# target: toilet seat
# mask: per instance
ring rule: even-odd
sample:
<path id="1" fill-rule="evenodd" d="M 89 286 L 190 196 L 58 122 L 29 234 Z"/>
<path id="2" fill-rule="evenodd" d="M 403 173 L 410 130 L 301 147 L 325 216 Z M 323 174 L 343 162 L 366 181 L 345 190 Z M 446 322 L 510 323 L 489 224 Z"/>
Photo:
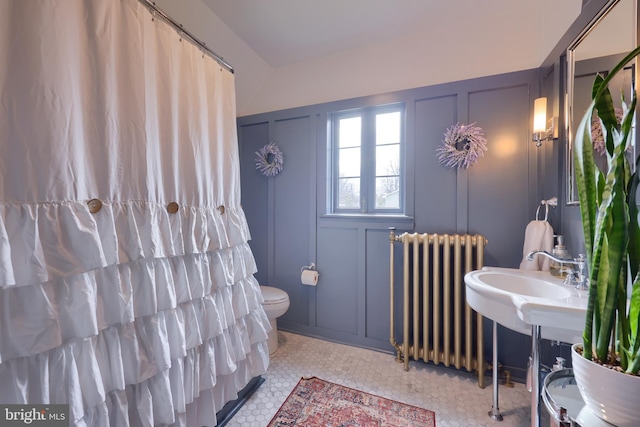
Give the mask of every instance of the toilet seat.
<path id="1" fill-rule="evenodd" d="M 289 297 L 287 293 L 281 289 L 269 286 L 261 286 L 262 295 L 264 300 L 263 305 L 275 305 L 284 303 L 288 301 Z"/>

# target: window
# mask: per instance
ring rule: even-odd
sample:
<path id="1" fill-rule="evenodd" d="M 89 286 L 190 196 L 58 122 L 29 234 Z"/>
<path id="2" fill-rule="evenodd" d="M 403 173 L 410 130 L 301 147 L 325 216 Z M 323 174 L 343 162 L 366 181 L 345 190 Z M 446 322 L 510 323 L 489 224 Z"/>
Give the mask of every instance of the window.
<path id="1" fill-rule="evenodd" d="M 403 211 L 404 196 L 403 191 L 403 164 L 402 157 L 404 133 L 404 105 L 383 106 L 335 113 L 331 116 L 332 133 L 331 152 L 331 187 L 332 213 L 399 213 Z"/>

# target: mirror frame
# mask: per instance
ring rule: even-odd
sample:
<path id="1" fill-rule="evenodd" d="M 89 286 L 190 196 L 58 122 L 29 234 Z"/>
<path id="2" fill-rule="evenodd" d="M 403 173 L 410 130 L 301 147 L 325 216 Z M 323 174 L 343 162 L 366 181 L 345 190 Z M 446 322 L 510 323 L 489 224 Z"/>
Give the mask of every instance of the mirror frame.
<path id="1" fill-rule="evenodd" d="M 574 52 L 579 45 L 621 0 L 610 0 L 602 9 L 586 26 L 569 46 L 566 51 L 566 86 L 564 104 L 564 118 L 566 143 L 565 160 L 565 175 L 566 189 L 565 200 L 567 205 L 579 205 L 578 195 L 574 177 L 573 142 L 573 138 L 574 124 L 572 123 L 574 94 L 575 56 Z M 634 0 L 634 37 L 636 46 L 640 45 L 640 38 L 638 29 L 639 17 L 639 4 L 640 0 Z M 638 68 L 639 62 L 637 58 L 629 64 L 634 64 L 633 84 L 634 84 L 633 90 L 638 94 L 638 78 L 640 75 Z M 639 130 L 637 125 L 635 131 L 634 148 L 633 159 L 637 156 L 636 144 L 639 142 L 638 135 Z M 635 162 L 632 162 L 631 169 L 635 168 Z M 636 123 L 639 114 L 636 109 Z"/>

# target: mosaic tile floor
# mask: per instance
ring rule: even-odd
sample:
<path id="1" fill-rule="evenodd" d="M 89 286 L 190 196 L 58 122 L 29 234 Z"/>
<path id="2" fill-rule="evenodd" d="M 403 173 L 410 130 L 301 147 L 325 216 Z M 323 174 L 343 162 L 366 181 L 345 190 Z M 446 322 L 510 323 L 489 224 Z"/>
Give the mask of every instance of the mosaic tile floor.
<path id="1" fill-rule="evenodd" d="M 265 382 L 230 421 L 228 427 L 265 427 L 302 376 L 313 376 L 388 398 L 435 411 L 437 427 L 470 426 L 521 427 L 530 425 L 530 395 L 523 384 L 515 384 L 513 388 L 501 386 L 499 390 L 499 407 L 504 420 L 500 422 L 492 420 L 487 414 L 491 407 L 493 393 L 489 377 L 485 389 L 478 388 L 476 377 L 472 374 L 412 361 L 408 372 L 404 371 L 403 366 L 395 362 L 393 355 L 344 345 L 279 331 L 280 348 L 271 358 L 269 369 L 264 376 Z M 549 426 L 548 416 L 543 408 L 542 426 Z"/>

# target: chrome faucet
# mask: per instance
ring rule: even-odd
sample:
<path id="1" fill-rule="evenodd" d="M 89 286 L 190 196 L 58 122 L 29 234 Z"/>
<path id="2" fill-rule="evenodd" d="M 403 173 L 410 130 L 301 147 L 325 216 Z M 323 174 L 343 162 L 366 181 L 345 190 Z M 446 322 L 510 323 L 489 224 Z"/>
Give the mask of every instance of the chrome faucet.
<path id="1" fill-rule="evenodd" d="M 583 290 L 588 288 L 589 284 L 589 280 L 585 272 L 586 266 L 586 260 L 584 254 L 579 254 L 577 258 L 572 259 L 566 258 L 560 258 L 544 250 L 533 250 L 526 256 L 527 260 L 532 261 L 535 255 L 543 255 L 557 262 L 576 266 L 578 271 L 571 269 L 564 281 L 565 285 L 575 286 L 577 288 Z"/>

